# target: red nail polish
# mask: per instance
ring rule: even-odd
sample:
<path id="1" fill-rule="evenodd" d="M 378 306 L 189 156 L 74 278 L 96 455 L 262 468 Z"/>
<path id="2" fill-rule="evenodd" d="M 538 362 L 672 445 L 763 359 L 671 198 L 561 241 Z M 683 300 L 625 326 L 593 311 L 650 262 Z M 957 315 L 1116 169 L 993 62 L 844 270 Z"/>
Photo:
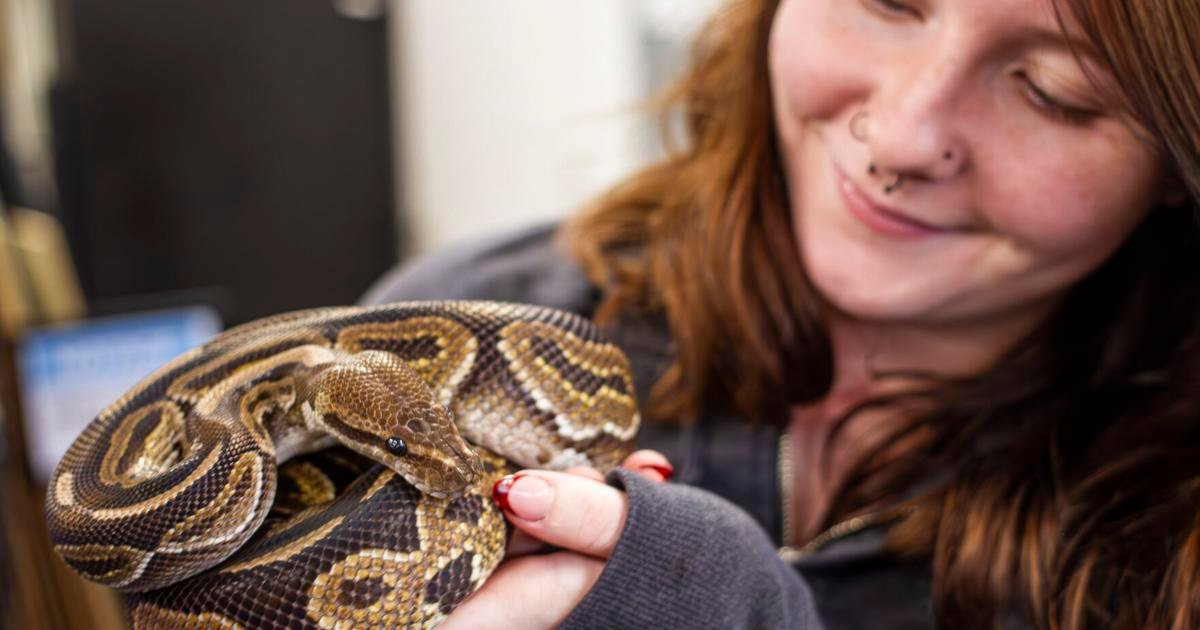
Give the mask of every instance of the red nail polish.
<path id="1" fill-rule="evenodd" d="M 645 467 L 656 471 L 662 476 L 664 481 L 668 480 L 674 475 L 674 468 L 668 464 L 665 465 L 646 465 Z"/>
<path id="2" fill-rule="evenodd" d="M 522 475 L 518 473 L 516 474 L 504 476 L 493 485 L 492 494 L 493 501 L 505 512 L 511 512 L 508 500 L 508 494 L 513 484 Z"/>

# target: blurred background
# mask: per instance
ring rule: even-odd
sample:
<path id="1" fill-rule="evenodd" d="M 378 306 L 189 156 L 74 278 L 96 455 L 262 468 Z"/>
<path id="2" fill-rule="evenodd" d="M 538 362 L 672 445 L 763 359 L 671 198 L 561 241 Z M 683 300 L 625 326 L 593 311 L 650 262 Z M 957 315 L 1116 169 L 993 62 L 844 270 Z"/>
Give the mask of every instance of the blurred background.
<path id="1" fill-rule="evenodd" d="M 121 628 L 124 613 L 113 593 L 73 577 L 48 547 L 41 522 L 43 483 L 67 446 L 93 416 L 149 371 L 223 328 L 272 313 L 311 306 L 353 303 L 386 269 L 422 252 L 564 216 L 657 154 L 659 131 L 638 105 L 675 75 L 688 55 L 689 40 L 718 0 L 0 0 L 0 626 L 18 628 Z"/>

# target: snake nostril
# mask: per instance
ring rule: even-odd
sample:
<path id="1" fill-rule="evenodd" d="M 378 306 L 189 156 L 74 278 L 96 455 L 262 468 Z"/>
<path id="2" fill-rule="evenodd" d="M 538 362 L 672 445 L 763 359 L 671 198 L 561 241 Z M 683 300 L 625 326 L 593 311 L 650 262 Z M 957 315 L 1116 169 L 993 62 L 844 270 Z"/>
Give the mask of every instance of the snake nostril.
<path id="1" fill-rule="evenodd" d="M 389 437 L 385 443 L 388 450 L 395 455 L 399 456 L 403 456 L 407 454 L 408 450 L 407 444 L 403 439 L 396 437 Z"/>

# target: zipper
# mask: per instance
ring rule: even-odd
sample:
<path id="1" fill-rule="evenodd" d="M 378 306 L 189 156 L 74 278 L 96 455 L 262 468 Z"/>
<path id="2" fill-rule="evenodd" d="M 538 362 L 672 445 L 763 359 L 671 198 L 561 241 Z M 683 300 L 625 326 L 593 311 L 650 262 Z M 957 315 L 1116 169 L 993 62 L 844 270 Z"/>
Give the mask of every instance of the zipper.
<path id="1" fill-rule="evenodd" d="M 781 539 L 784 549 L 793 547 L 795 543 L 794 502 L 794 469 L 792 436 L 789 428 L 782 433 L 778 446 L 777 461 L 777 482 L 780 490 L 781 512 Z"/>
<path id="2" fill-rule="evenodd" d="M 777 457 L 777 472 L 781 501 L 782 546 L 777 550 L 779 557 L 790 564 L 798 561 L 815 553 L 830 543 L 852 535 L 879 524 L 896 518 L 911 510 L 906 507 L 899 509 L 881 510 L 860 514 L 837 523 L 816 536 L 806 544 L 797 548 L 795 544 L 794 521 L 794 466 L 792 438 L 790 429 L 785 429 L 780 438 Z"/>
<path id="3" fill-rule="evenodd" d="M 790 564 L 796 562 L 812 555 L 834 541 L 842 539 L 889 520 L 895 517 L 895 513 L 881 511 L 862 514 L 837 523 L 814 538 L 805 545 L 801 547 L 786 545 L 778 549 L 778 554 L 781 559 Z"/>

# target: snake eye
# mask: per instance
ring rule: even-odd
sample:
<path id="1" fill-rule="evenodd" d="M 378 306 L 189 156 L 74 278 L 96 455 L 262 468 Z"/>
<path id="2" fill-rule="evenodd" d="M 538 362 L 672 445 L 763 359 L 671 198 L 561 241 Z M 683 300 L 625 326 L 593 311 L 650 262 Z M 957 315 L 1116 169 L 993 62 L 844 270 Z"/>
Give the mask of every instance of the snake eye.
<path id="1" fill-rule="evenodd" d="M 407 444 L 403 439 L 396 437 L 391 437 L 386 440 L 386 448 L 393 454 L 399 456 L 403 456 L 407 454 L 408 450 Z"/>

